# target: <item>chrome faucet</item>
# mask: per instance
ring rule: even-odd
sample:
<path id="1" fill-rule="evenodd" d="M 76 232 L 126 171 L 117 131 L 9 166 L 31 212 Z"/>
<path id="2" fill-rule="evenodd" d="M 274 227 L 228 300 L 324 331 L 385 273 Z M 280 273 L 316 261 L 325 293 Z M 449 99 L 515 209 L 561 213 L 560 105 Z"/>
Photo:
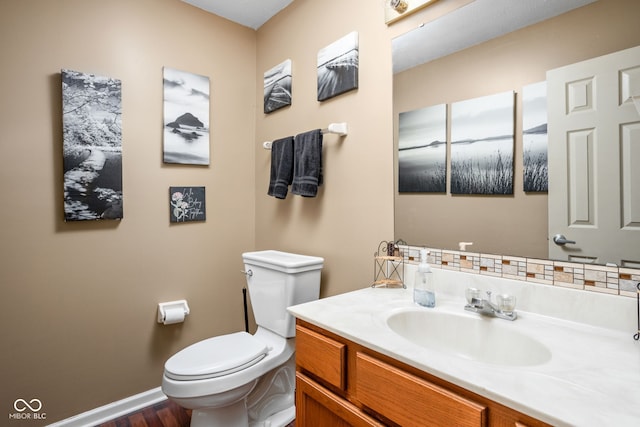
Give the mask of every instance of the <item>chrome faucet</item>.
<path id="1" fill-rule="evenodd" d="M 512 321 L 517 318 L 517 313 L 513 310 L 515 307 L 515 297 L 507 297 L 513 300 L 505 303 L 506 296 L 500 296 L 501 302 L 497 305 L 492 302 L 491 291 L 486 292 L 486 298 L 480 298 L 479 291 L 475 290 L 475 295 L 471 295 L 467 297 L 468 304 L 465 305 L 464 309 L 473 312 L 478 313 L 482 315 L 496 317 L 503 319 Z"/>

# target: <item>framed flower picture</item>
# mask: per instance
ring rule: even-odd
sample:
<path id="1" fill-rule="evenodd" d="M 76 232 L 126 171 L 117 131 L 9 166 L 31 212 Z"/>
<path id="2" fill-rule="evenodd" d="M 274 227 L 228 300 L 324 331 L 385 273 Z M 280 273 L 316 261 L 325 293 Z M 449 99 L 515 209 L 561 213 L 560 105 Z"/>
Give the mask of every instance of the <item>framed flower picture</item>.
<path id="1" fill-rule="evenodd" d="M 206 221 L 205 191 L 205 187 L 170 187 L 169 192 L 170 222 L 175 223 L 198 221 Z"/>

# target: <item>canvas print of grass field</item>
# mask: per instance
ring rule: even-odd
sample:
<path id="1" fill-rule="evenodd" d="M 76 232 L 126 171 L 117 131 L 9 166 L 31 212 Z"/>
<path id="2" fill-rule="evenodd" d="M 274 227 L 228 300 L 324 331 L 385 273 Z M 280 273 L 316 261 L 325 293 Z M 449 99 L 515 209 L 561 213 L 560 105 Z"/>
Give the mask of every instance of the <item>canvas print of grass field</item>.
<path id="1" fill-rule="evenodd" d="M 417 192 L 442 193 L 446 192 L 446 103 L 428 107 L 400 113 L 399 118 L 398 157 L 398 189 L 399 193 L 410 192 Z"/>
<path id="2" fill-rule="evenodd" d="M 547 85 L 544 81 L 525 86 L 523 90 L 523 133 L 522 137 L 523 149 L 523 191 L 528 192 L 548 192 L 548 139 L 547 126 L 548 120 L 546 102 L 547 104 Z"/>
<path id="3" fill-rule="evenodd" d="M 451 109 L 451 194 L 513 194 L 514 109 L 514 92 L 505 92 L 497 94 L 453 103 Z"/>
<path id="4" fill-rule="evenodd" d="M 74 221 L 108 219 L 121 219 L 123 215 L 122 176 L 122 131 L 121 80 L 64 69 L 61 70 L 62 86 L 63 156 L 64 182 L 64 212 L 66 221 Z"/>
<path id="5" fill-rule="evenodd" d="M 209 116 L 210 86 L 208 77 L 170 68 L 164 66 L 163 73 L 164 110 L 163 154 L 165 163 L 172 163 L 198 165 L 206 165 L 210 164 L 209 136 L 210 132 L 209 123 Z"/>
<path id="6" fill-rule="evenodd" d="M 291 105 L 292 99 L 292 61 L 288 59 L 264 73 L 264 105 L 263 110 L 266 115 L 278 109 Z"/>

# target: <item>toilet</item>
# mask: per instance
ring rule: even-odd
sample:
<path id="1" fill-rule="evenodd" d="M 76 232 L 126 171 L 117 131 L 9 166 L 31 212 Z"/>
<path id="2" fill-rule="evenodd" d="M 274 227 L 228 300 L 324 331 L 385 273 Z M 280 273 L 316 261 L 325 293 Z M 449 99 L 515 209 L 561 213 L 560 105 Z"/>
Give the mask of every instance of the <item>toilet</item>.
<path id="1" fill-rule="evenodd" d="M 191 345 L 180 351 L 166 361 L 162 383 L 162 390 L 167 397 L 181 406 L 192 410 L 191 427 L 279 427 L 288 425 L 295 417 L 295 319 L 286 311 L 286 307 L 318 299 L 323 258 L 270 250 L 242 253 L 247 284 L 257 328 L 255 334 L 240 332 L 213 337 Z"/>

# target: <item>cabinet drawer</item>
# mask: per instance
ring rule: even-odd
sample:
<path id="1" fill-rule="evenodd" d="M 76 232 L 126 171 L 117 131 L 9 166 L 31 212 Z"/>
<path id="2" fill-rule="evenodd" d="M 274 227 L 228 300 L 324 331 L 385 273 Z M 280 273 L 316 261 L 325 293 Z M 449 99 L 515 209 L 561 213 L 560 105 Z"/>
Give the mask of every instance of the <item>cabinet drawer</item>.
<path id="1" fill-rule="evenodd" d="M 328 383 L 342 390 L 346 390 L 346 345 L 301 326 L 297 324 L 296 329 L 296 364 L 301 368 L 309 372 Z"/>
<path id="2" fill-rule="evenodd" d="M 296 418 L 295 423 L 297 427 L 318 426 L 371 427 L 384 427 L 384 425 L 360 411 L 356 406 L 332 393 L 303 374 L 296 372 Z"/>
<path id="3" fill-rule="evenodd" d="M 356 358 L 356 394 L 358 401 L 396 423 L 404 427 L 417 426 L 465 426 L 474 427 L 485 426 L 487 422 L 487 408 L 423 379 L 408 373 L 358 351 Z"/>

